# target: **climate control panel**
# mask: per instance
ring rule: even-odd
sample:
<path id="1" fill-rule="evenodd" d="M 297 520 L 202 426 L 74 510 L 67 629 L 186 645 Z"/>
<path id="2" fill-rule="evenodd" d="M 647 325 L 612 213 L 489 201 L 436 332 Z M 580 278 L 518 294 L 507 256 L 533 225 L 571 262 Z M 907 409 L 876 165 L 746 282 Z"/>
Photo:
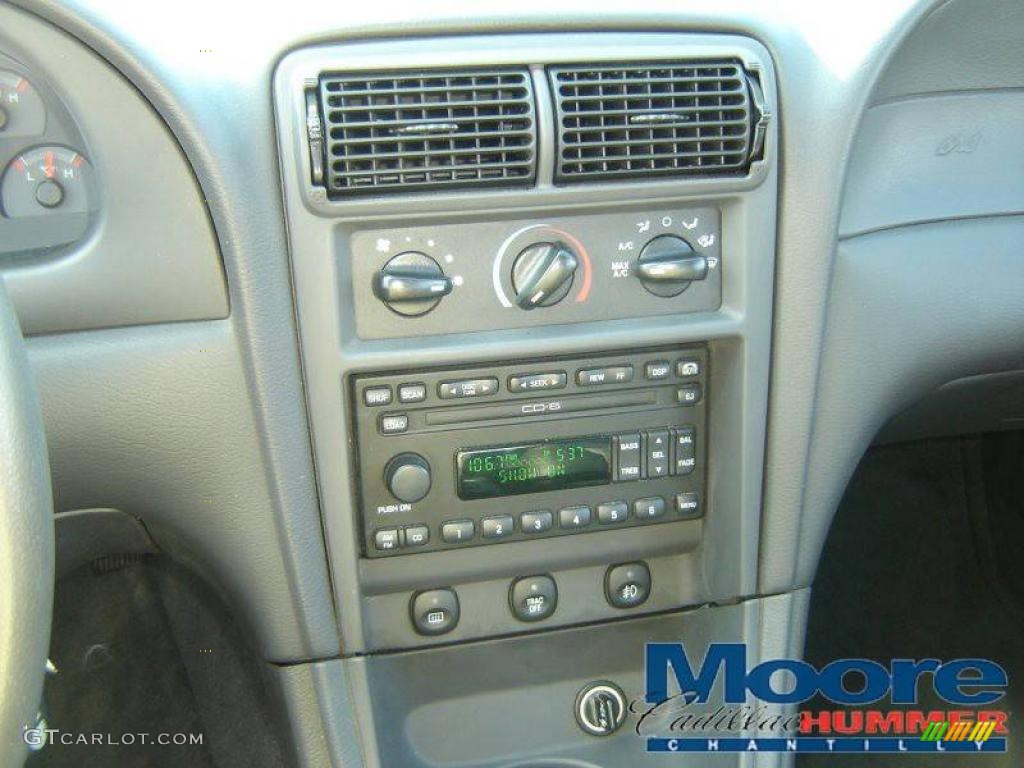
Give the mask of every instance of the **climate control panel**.
<path id="1" fill-rule="evenodd" d="M 705 515 L 704 480 L 707 443 L 707 349 L 701 346 L 499 364 L 460 370 L 445 369 L 356 376 L 350 382 L 358 447 L 359 493 L 365 555 L 372 558 L 613 530 L 634 526 L 696 520 Z"/>
<path id="2" fill-rule="evenodd" d="M 647 212 L 559 217 L 536 221 L 474 222 L 422 227 L 402 227 L 355 232 L 350 239 L 351 280 L 358 336 L 368 339 L 521 328 L 530 326 L 716 310 L 721 304 L 721 275 L 723 265 L 720 212 L 713 208 L 673 208 Z"/>

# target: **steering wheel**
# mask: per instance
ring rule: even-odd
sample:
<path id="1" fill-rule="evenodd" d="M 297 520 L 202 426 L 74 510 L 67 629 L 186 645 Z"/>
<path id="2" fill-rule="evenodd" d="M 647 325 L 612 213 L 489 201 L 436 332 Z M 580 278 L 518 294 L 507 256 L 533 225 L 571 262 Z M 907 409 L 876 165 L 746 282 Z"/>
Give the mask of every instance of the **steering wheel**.
<path id="1" fill-rule="evenodd" d="M 52 491 L 43 423 L 34 381 L 15 314 L 0 279 L 0 766 L 21 766 L 28 752 L 25 729 L 36 726 L 49 647 L 54 583 L 54 528 Z"/>

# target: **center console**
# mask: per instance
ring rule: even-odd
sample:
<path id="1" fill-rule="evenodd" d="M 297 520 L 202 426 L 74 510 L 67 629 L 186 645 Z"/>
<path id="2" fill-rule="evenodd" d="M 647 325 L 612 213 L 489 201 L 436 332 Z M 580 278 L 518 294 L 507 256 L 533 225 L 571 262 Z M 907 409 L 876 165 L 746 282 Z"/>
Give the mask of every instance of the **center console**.
<path id="1" fill-rule="evenodd" d="M 408 721 L 403 736 L 381 747 L 392 764 L 420 764 L 409 756 L 435 741 L 419 727 L 448 721 L 453 700 L 501 708 L 502 696 L 482 686 L 534 687 L 558 697 L 582 683 L 569 668 L 539 658 L 503 682 L 504 660 L 587 635 L 587 670 L 622 669 L 611 640 L 702 605 L 739 602 L 755 594 L 770 346 L 777 172 L 774 76 L 767 50 L 739 36 L 593 32 L 351 42 L 294 51 L 278 66 L 274 89 L 299 329 L 324 525 L 347 674 L 368 719 Z M 451 670 L 471 661 L 481 678 L 435 674 L 427 692 L 404 669 Z M 562 722 L 537 723 L 532 755 L 552 754 Z M 460 747 L 430 763 L 484 764 Z M 734 633 L 745 611 L 732 611 L 707 636 Z"/>

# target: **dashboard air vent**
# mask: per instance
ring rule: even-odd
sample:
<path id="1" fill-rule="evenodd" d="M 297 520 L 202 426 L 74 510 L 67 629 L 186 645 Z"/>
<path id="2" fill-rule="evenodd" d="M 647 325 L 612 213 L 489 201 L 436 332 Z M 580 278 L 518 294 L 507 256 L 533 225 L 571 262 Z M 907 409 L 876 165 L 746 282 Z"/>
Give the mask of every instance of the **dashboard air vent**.
<path id="1" fill-rule="evenodd" d="M 534 181 L 536 170 L 534 98 L 527 70 L 510 70 L 367 73 L 328 73 L 319 77 L 320 106 L 324 120 L 325 179 L 329 195 L 375 194 L 427 189 L 491 185 L 525 185 Z"/>
<path id="2" fill-rule="evenodd" d="M 762 115 L 751 101 L 758 93 L 740 63 L 728 60 L 683 61 L 597 66 L 562 66 L 549 68 L 558 121 L 558 153 L 555 179 L 564 182 L 653 176 L 741 174 L 749 166 L 753 153 L 755 123 L 760 137 L 763 133 Z"/>

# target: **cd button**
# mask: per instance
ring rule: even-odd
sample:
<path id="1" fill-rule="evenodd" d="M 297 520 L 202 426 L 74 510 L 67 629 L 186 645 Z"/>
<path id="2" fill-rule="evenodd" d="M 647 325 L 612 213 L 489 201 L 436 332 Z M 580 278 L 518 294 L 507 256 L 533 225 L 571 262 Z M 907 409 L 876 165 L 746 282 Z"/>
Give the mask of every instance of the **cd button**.
<path id="1" fill-rule="evenodd" d="M 553 517 L 550 511 L 543 510 L 541 511 L 525 512 L 521 514 L 520 519 L 521 530 L 525 533 L 532 534 L 545 532 L 551 529 L 553 524 Z"/>
<path id="2" fill-rule="evenodd" d="M 475 526 L 473 520 L 458 520 L 443 523 L 441 531 L 443 541 L 447 543 L 460 543 L 472 539 L 475 534 Z"/>
<path id="3" fill-rule="evenodd" d="M 409 526 L 404 529 L 405 539 L 405 543 L 407 547 L 423 546 L 429 542 L 429 528 L 424 525 L 416 525 L 414 526 Z"/>
<path id="4" fill-rule="evenodd" d="M 622 522 L 627 519 L 629 514 L 628 507 L 625 501 L 615 501 L 611 502 L 606 502 L 598 505 L 597 510 L 598 520 L 600 524 L 614 524 Z"/>
<path id="5" fill-rule="evenodd" d="M 514 522 L 511 516 L 506 515 L 484 518 L 481 522 L 482 534 L 483 538 L 493 539 L 496 538 L 504 538 L 511 535 L 514 530 Z"/>
<path id="6" fill-rule="evenodd" d="M 591 521 L 591 512 L 590 507 L 583 505 L 564 508 L 559 511 L 559 524 L 562 529 L 575 529 L 585 527 L 589 525 Z"/>

